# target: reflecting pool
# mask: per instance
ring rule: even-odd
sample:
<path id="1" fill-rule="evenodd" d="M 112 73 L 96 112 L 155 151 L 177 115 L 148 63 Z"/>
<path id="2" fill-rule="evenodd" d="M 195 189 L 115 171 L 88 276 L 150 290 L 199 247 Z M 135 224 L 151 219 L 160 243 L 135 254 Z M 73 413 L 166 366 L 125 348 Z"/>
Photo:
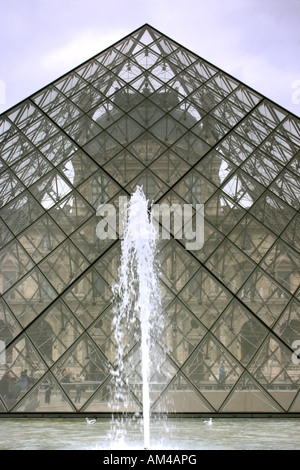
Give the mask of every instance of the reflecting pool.
<path id="1" fill-rule="evenodd" d="M 153 421 L 150 428 L 151 436 L 150 449 L 202 450 L 200 449 L 214 450 L 228 449 L 267 450 L 277 449 L 287 450 L 300 449 L 300 419 L 265 419 L 219 418 L 213 419 L 213 426 L 207 426 L 202 418 L 192 419 L 171 419 L 165 421 Z M 112 426 L 111 420 L 98 418 L 95 424 L 89 425 L 84 418 L 80 419 L 8 419 L 0 419 L 0 450 L 66 450 L 143 449 L 143 431 L 140 421 L 125 421 L 122 429 L 117 436 Z"/>

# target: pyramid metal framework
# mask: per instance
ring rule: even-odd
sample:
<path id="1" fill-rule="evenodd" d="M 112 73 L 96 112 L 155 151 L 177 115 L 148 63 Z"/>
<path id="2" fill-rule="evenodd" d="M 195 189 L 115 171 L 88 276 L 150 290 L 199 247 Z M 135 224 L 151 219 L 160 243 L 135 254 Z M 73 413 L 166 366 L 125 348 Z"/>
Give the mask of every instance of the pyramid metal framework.
<path id="1" fill-rule="evenodd" d="M 131 34 L 6 112 L 0 116 L 0 295 L 0 414 L 6 416 L 12 413 L 110 413 L 115 400 L 110 371 L 117 355 L 113 319 L 112 286 L 116 283 L 121 240 L 100 240 L 95 233 L 98 222 L 97 207 L 104 203 L 118 204 L 120 194 L 130 196 L 138 185 L 142 186 L 148 199 L 157 203 L 205 204 L 205 238 L 202 250 L 188 251 L 183 241 L 172 237 L 161 244 L 158 257 L 165 322 L 157 345 L 164 358 L 164 369 L 151 377 L 151 404 L 153 412 L 204 413 L 300 413 L 300 361 L 298 355 L 300 335 L 299 282 L 300 252 L 299 194 L 300 119 L 146 24 Z M 142 410 L 139 339 L 133 335 L 127 337 L 124 358 L 128 373 L 129 412 Z"/>

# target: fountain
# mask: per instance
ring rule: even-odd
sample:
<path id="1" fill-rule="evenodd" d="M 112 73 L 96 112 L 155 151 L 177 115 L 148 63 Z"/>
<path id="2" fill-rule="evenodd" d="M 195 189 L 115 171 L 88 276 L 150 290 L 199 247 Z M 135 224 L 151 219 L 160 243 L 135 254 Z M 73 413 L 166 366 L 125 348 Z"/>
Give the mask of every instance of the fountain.
<path id="1" fill-rule="evenodd" d="M 125 224 L 122 245 L 121 261 L 119 269 L 119 282 L 114 288 L 114 295 L 117 300 L 114 319 L 117 348 L 116 366 L 112 371 L 115 381 L 118 398 L 124 398 L 124 386 L 126 391 L 129 384 L 128 371 L 125 371 L 124 358 L 126 354 L 127 338 L 134 337 L 136 342 L 140 341 L 142 388 L 143 420 L 144 448 L 149 448 L 150 444 L 150 391 L 149 387 L 150 373 L 150 351 L 152 347 L 151 343 L 155 326 L 161 323 L 158 319 L 161 310 L 157 271 L 155 265 L 156 236 L 151 216 L 148 212 L 148 203 L 141 187 L 137 187 L 126 208 L 127 218 Z"/>

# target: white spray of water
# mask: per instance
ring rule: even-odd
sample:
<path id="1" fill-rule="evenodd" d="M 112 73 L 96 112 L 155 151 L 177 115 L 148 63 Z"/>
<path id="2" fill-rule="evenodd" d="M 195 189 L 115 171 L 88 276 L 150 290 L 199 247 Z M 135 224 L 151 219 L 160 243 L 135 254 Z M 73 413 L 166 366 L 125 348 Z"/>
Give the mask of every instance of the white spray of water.
<path id="1" fill-rule="evenodd" d="M 124 232 L 124 237 L 122 244 L 121 262 L 119 270 L 119 282 L 114 288 L 114 295 L 120 299 L 115 317 L 115 336 L 117 344 L 117 367 L 114 373 L 116 377 L 116 382 L 121 388 L 131 380 L 125 373 L 123 360 L 126 347 L 126 338 L 133 334 L 139 323 L 140 329 L 141 355 L 142 379 L 144 446 L 149 449 L 150 443 L 150 394 L 149 390 L 150 370 L 151 331 L 155 324 L 157 313 L 161 309 L 157 271 L 155 267 L 156 238 L 153 224 L 148 212 L 148 203 L 142 189 L 138 187 L 128 203 L 128 217 Z"/>

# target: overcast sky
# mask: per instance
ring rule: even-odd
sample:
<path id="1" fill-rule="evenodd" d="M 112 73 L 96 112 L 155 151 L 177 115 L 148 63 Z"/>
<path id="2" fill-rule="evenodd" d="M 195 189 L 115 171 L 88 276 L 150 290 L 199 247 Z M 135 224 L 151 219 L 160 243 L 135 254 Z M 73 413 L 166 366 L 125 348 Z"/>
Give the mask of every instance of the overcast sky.
<path id="1" fill-rule="evenodd" d="M 300 0 L 26 0 L 0 0 L 0 112 L 4 111 L 141 26 L 147 23 L 202 57 L 235 77 L 298 116 L 300 115 Z"/>

